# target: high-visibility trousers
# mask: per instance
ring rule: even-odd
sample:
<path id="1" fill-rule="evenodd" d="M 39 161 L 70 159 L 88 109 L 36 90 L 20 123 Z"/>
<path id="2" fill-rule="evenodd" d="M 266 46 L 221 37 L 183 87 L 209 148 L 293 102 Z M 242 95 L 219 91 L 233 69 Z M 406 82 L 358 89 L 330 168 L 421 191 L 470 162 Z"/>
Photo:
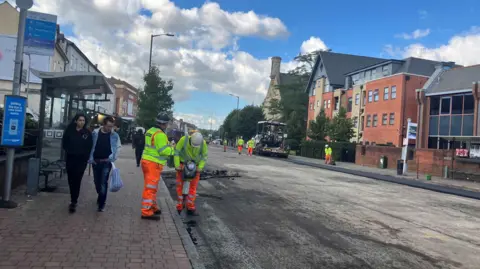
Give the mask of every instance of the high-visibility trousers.
<path id="1" fill-rule="evenodd" d="M 238 145 L 238 152 L 241 153 L 243 149 L 243 145 Z"/>
<path id="2" fill-rule="evenodd" d="M 251 155 L 252 155 L 253 151 L 253 148 L 252 147 L 248 147 L 248 154 Z"/>
<path id="3" fill-rule="evenodd" d="M 189 191 L 187 196 L 186 197 L 186 204 L 187 210 L 195 210 L 195 204 L 197 187 L 200 179 L 200 174 L 201 173 L 197 172 L 195 178 L 190 181 Z M 176 182 L 177 202 L 176 209 L 179 210 L 183 210 L 184 199 L 183 194 L 183 186 L 184 182 L 182 178 L 182 175 L 183 171 L 179 171 L 177 169 L 176 176 Z M 183 163 L 181 166 L 181 170 L 183 169 Z"/>
<path id="4" fill-rule="evenodd" d="M 224 152 L 226 152 L 227 148 L 226 144 L 225 146 L 224 144 Z"/>
<path id="5" fill-rule="evenodd" d="M 163 169 L 163 165 L 151 161 L 145 160 L 141 160 L 141 166 L 143 171 L 144 177 L 144 188 L 142 196 L 142 206 L 141 211 L 143 216 L 152 216 L 158 209 L 157 200 L 157 196 L 158 184 L 160 180 L 161 173 Z"/>
<path id="6" fill-rule="evenodd" d="M 325 163 L 328 164 L 331 162 L 331 154 L 327 154 L 325 158 Z"/>

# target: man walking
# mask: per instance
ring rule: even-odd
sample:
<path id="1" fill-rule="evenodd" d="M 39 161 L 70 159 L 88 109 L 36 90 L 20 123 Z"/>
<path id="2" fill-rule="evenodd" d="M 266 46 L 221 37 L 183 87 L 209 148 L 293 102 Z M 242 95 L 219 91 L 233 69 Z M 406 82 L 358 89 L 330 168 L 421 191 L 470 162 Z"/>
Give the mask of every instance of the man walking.
<path id="1" fill-rule="evenodd" d="M 248 155 L 251 156 L 252 156 L 254 147 L 255 147 L 255 141 L 253 137 L 247 142 L 248 150 Z"/>
<path id="2" fill-rule="evenodd" d="M 237 141 L 238 153 L 240 156 L 243 150 L 243 146 L 245 142 L 244 141 L 242 136 L 240 136 Z"/>
<path id="3" fill-rule="evenodd" d="M 200 179 L 200 173 L 204 168 L 208 155 L 208 147 L 200 132 L 196 132 L 189 136 L 185 136 L 180 139 L 176 145 L 174 161 L 176 171 L 177 171 L 176 175 L 177 209 L 179 214 L 183 209 L 183 189 L 184 179 L 189 176 L 185 173 L 190 171 L 191 167 L 185 167 L 192 163 L 197 167 L 194 175 L 190 182 L 189 191 L 186 199 L 187 215 L 197 215 L 195 205 L 197 185 Z"/>
<path id="4" fill-rule="evenodd" d="M 169 144 L 168 138 L 165 132 L 166 132 L 167 125 L 170 120 L 170 116 L 165 113 L 159 113 L 156 118 L 156 126 L 149 129 L 145 135 L 145 146 L 142 157 L 141 165 L 144 176 L 144 190 L 142 196 L 142 202 L 141 215 L 142 219 L 159 220 L 161 212 L 157 204 L 157 194 L 158 184 L 164 167 L 167 163 L 169 157 L 173 155 L 173 149 Z"/>
<path id="5" fill-rule="evenodd" d="M 103 126 L 97 129 L 92 132 L 93 146 L 90 155 L 89 161 L 92 165 L 95 186 L 98 195 L 97 202 L 99 212 L 104 212 L 107 196 L 109 175 L 112 167 L 112 163 L 116 161 L 118 150 L 121 147 L 119 135 L 113 130 L 114 126 L 114 119 L 109 116 L 104 119 Z"/>
<path id="6" fill-rule="evenodd" d="M 144 150 L 145 144 L 145 137 L 142 129 L 139 129 L 134 135 L 132 141 L 132 146 L 135 150 L 136 160 L 137 167 L 139 167 L 142 156 Z"/>
<path id="7" fill-rule="evenodd" d="M 331 162 L 332 149 L 330 148 L 328 144 L 326 144 L 325 147 L 325 164 L 330 164 Z"/>

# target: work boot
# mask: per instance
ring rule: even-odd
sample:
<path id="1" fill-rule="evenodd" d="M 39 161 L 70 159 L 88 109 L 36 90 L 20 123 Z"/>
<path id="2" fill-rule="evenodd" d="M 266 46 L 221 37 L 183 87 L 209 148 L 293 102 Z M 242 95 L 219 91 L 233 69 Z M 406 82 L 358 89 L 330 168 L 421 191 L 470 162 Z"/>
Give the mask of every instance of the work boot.
<path id="1" fill-rule="evenodd" d="M 142 214 L 141 218 L 143 219 L 152 220 L 158 220 L 156 221 L 160 220 L 160 215 L 144 216 Z"/>
<path id="2" fill-rule="evenodd" d="M 187 215 L 190 216 L 199 216 L 198 212 L 195 210 L 187 210 Z"/>
<path id="3" fill-rule="evenodd" d="M 161 215 L 162 211 L 159 209 L 157 209 L 154 213 L 154 215 Z"/>
<path id="4" fill-rule="evenodd" d="M 69 212 L 71 213 L 75 213 L 76 211 L 76 207 L 78 206 L 74 203 L 71 203 L 69 206 Z"/>
<path id="5" fill-rule="evenodd" d="M 177 211 L 180 216 L 183 210 L 177 210 Z"/>

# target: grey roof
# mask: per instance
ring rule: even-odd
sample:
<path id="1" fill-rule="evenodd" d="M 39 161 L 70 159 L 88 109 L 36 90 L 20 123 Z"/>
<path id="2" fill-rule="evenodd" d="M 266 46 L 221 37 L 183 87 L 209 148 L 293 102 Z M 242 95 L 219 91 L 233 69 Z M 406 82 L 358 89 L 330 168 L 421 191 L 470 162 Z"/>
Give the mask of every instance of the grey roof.
<path id="1" fill-rule="evenodd" d="M 467 90 L 472 88 L 472 83 L 475 82 L 480 81 L 480 65 L 474 65 L 474 66 L 454 68 L 444 72 L 436 79 L 432 83 L 427 89 L 425 89 L 426 94 L 433 94 L 458 90 Z"/>
<path id="2" fill-rule="evenodd" d="M 352 70 L 363 68 L 372 65 L 385 61 L 385 59 L 379 58 L 370 57 L 353 55 L 337 53 L 323 51 L 319 53 L 319 54 L 323 62 L 328 78 L 330 85 L 341 85 L 343 86 L 345 82 L 345 78 L 344 74 Z"/>
<path id="3" fill-rule="evenodd" d="M 345 74 L 353 70 L 363 69 L 362 68 L 380 63 L 385 61 L 385 59 L 379 58 L 370 57 L 346 54 L 330 52 L 331 51 L 320 51 L 314 66 L 308 83 L 306 89 L 307 92 L 313 81 L 315 74 L 320 62 L 323 62 L 324 67 L 327 74 L 330 85 L 339 86 L 343 87 L 345 80 Z"/>
<path id="4" fill-rule="evenodd" d="M 299 79 L 298 78 L 297 76 L 290 74 L 284 73 L 280 73 L 280 85 L 284 85 L 293 84 L 297 83 Z"/>
<path id="5" fill-rule="evenodd" d="M 439 64 L 441 62 L 429 60 L 418 58 L 410 57 L 403 60 L 404 62 L 402 66 L 400 68 L 396 73 L 406 73 L 427 76 L 431 76 L 435 70 L 435 66 Z"/>

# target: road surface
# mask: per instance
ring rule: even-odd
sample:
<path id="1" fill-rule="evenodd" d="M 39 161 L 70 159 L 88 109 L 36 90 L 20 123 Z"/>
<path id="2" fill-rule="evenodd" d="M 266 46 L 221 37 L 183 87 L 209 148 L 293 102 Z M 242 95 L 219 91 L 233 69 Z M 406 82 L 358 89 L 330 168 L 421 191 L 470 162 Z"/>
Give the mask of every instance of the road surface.
<path id="1" fill-rule="evenodd" d="M 211 146 L 208 169 L 226 169 L 239 171 L 242 176 L 234 179 L 216 178 L 199 181 L 197 205 L 200 217 L 182 217 L 191 229 L 192 236 L 198 241 L 197 249 L 206 268 L 251 269 L 263 268 L 267 269 L 324 268 L 340 269 L 367 268 L 480 268 L 480 201 L 448 195 L 360 177 L 292 164 L 280 159 L 240 155 L 232 151 L 225 153 L 219 147 Z M 174 199 L 174 179 L 167 175 L 165 181 Z"/>

